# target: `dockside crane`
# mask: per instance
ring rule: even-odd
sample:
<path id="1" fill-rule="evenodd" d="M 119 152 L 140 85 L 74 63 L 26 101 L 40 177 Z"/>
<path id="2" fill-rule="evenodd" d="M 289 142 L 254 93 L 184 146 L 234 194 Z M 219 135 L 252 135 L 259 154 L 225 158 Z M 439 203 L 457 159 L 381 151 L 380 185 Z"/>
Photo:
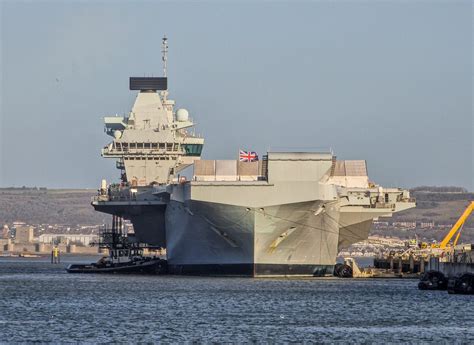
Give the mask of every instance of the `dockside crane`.
<path id="1" fill-rule="evenodd" d="M 449 232 L 441 242 L 439 246 L 440 249 L 446 249 L 453 236 L 456 235 L 455 239 L 454 239 L 452 247 L 456 246 L 461 234 L 463 226 L 465 222 L 473 211 L 474 211 L 474 201 L 471 201 L 469 205 L 462 214 L 458 220 L 454 225 Z"/>

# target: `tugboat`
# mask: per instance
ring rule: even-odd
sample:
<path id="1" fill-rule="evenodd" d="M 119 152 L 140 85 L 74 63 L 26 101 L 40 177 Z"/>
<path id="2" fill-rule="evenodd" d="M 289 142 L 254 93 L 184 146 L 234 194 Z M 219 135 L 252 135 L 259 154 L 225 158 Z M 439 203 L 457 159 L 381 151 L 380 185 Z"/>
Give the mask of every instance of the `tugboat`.
<path id="1" fill-rule="evenodd" d="M 108 258 L 101 258 L 97 263 L 85 264 L 71 264 L 66 269 L 68 273 L 124 273 L 147 274 L 166 274 L 166 260 L 153 257 L 141 257 L 139 258 L 134 258 L 129 261 L 120 263 L 114 262 Z"/>
<path id="2" fill-rule="evenodd" d="M 155 256 L 151 257 L 144 256 L 144 248 L 152 248 L 145 244 L 136 242 L 133 236 L 123 234 L 122 219 L 114 215 L 112 224 L 112 228 L 110 231 L 106 228 L 101 232 L 98 247 L 108 250 L 109 255 L 101 258 L 96 263 L 86 264 L 71 264 L 65 269 L 69 273 L 114 273 L 153 274 L 163 274 L 167 273 L 167 261 L 161 258 Z"/>

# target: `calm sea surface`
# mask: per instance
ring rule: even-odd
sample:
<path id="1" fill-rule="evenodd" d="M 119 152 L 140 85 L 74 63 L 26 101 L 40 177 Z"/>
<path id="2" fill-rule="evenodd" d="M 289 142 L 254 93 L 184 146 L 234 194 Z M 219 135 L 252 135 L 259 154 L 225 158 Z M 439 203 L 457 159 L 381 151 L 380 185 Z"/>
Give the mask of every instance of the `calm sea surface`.
<path id="1" fill-rule="evenodd" d="M 224 342 L 353 342 L 469 342 L 474 338 L 474 296 L 449 295 L 445 292 L 425 292 L 417 290 L 417 280 L 295 279 L 259 279 L 150 276 L 71 275 L 64 272 L 67 262 L 91 262 L 95 259 L 68 258 L 60 265 L 52 265 L 45 259 L 22 259 L 0 258 L 0 342 L 159 342 L 207 341 Z"/>

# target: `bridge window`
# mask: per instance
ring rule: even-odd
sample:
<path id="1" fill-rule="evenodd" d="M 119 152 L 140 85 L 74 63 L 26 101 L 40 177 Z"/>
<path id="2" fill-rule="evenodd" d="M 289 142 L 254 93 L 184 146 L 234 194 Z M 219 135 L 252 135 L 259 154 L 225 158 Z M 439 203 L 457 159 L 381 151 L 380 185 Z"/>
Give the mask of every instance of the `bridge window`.
<path id="1" fill-rule="evenodd" d="M 185 149 L 186 155 L 191 156 L 200 156 L 201 154 L 203 145 L 201 144 L 186 144 L 184 145 L 183 145 Z"/>

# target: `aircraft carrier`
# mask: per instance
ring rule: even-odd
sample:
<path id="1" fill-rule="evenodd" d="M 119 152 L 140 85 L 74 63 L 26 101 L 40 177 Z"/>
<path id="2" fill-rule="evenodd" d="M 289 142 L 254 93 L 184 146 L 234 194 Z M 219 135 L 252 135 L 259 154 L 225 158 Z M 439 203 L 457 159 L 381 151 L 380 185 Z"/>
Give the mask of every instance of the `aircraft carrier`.
<path id="1" fill-rule="evenodd" d="M 406 189 L 381 187 L 369 180 L 365 160 L 337 160 L 333 152 L 268 152 L 257 161 L 223 160 L 200 160 L 205 139 L 195 134 L 194 123 L 185 109 L 175 109 L 175 102 L 168 98 L 167 76 L 166 71 L 168 45 L 165 37 L 162 44 L 164 77 L 130 77 L 130 90 L 139 91 L 129 115 L 105 117 L 105 132 L 114 139 L 102 149 L 102 156 L 115 159 L 121 174 L 120 182 L 108 185 L 103 180 L 98 196 L 93 199 L 92 204 L 96 210 L 132 221 L 136 240 L 149 246 L 166 248 L 169 272 L 177 274 L 196 274 L 260 276 L 299 275 L 316 276 L 332 274 L 338 252 L 353 243 L 367 239 L 373 219 L 387 216 L 416 206 Z"/>

